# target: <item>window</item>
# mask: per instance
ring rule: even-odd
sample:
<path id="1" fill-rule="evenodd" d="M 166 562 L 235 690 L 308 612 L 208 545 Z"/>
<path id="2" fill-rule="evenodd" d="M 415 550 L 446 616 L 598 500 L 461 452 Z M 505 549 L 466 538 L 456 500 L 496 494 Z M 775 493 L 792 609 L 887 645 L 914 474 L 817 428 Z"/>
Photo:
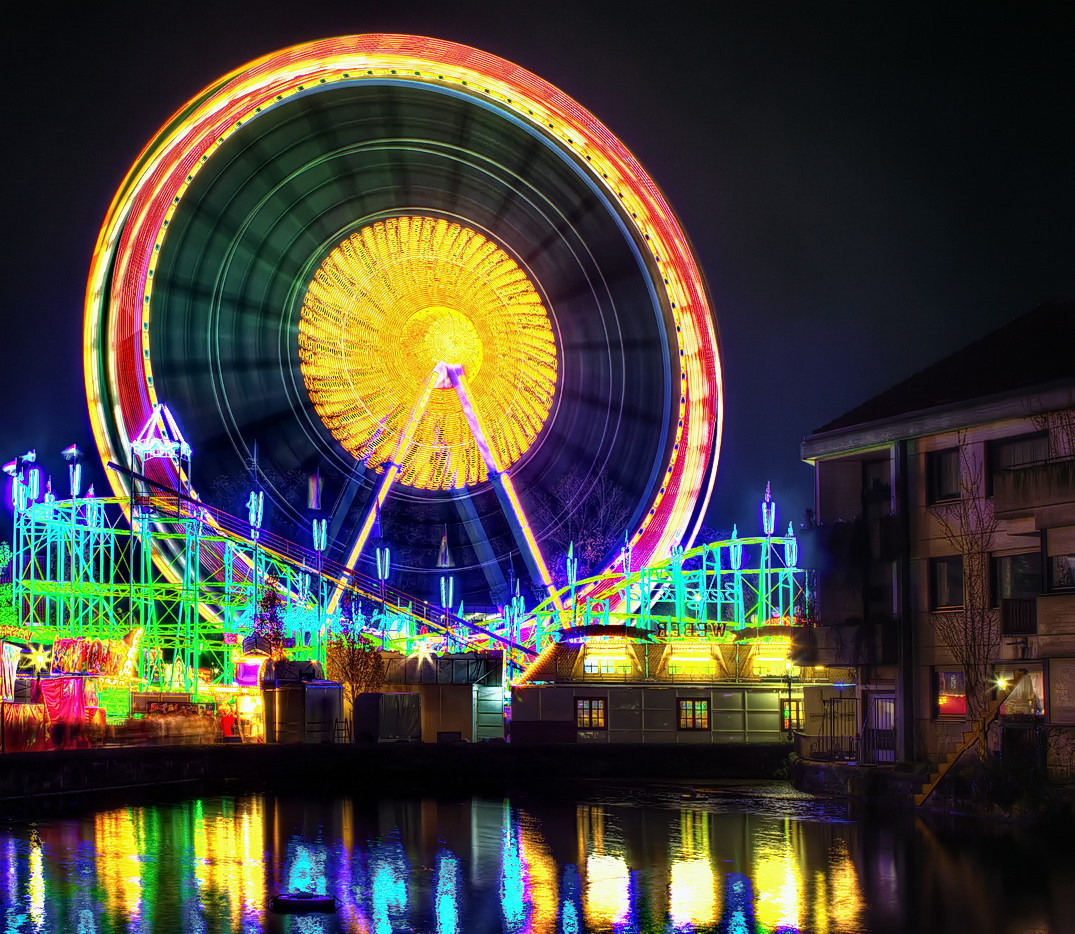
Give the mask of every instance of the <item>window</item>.
<path id="1" fill-rule="evenodd" d="M 935 610 L 961 609 L 963 605 L 963 562 L 961 556 L 949 556 L 930 559 L 930 609 Z"/>
<path id="2" fill-rule="evenodd" d="M 1036 597 L 1042 593 L 1041 555 L 1040 551 L 993 557 L 993 606 L 999 606 L 1001 601 L 1007 599 L 1024 599 Z"/>
<path id="3" fill-rule="evenodd" d="M 936 712 L 938 717 L 965 718 L 967 710 L 964 674 L 962 670 L 938 670 L 936 674 Z"/>
<path id="4" fill-rule="evenodd" d="M 1050 453 L 1048 432 L 1042 432 L 997 440 L 989 443 L 988 450 L 987 495 L 993 495 L 993 471 L 1012 468 L 1047 461 Z"/>
<path id="5" fill-rule="evenodd" d="M 989 462 L 992 470 L 1022 466 L 1049 460 L 1049 438 L 1048 431 L 992 441 L 989 445 Z"/>
<path id="6" fill-rule="evenodd" d="M 709 700 L 693 699 L 678 699 L 678 729 L 683 730 L 709 730 Z"/>
<path id="7" fill-rule="evenodd" d="M 929 504 L 957 500 L 961 497 L 959 448 L 952 448 L 939 451 L 927 452 L 926 456 L 928 495 Z"/>
<path id="8" fill-rule="evenodd" d="M 802 700 L 783 698 L 781 702 L 782 714 L 782 730 L 786 732 L 794 730 L 799 730 L 803 729 L 803 721 Z"/>
<path id="9" fill-rule="evenodd" d="M 576 723 L 578 729 L 594 730 L 607 728 L 606 717 L 606 700 L 602 698 L 576 698 Z"/>
<path id="10" fill-rule="evenodd" d="M 1049 585 L 1051 590 L 1068 590 L 1075 589 L 1075 554 L 1051 555 L 1049 561 Z"/>
<path id="11" fill-rule="evenodd" d="M 587 655 L 584 660 L 584 673 L 589 674 L 612 674 L 616 673 L 615 659 L 607 656 L 591 656 Z"/>
<path id="12" fill-rule="evenodd" d="M 625 645 L 618 645 L 608 642 L 601 642 L 596 644 L 589 644 L 584 647 L 583 672 L 587 675 L 626 675 L 630 670 L 628 651 Z"/>
<path id="13" fill-rule="evenodd" d="M 1046 712 L 1044 678 L 1043 666 L 1041 662 L 1027 662 L 1020 661 L 996 666 L 995 675 L 998 688 L 1011 686 L 1011 690 L 1000 709 L 1001 716 L 1043 716 Z M 1026 673 L 1016 682 L 1016 673 L 1023 669 Z"/>
<path id="14" fill-rule="evenodd" d="M 992 580 L 993 605 L 1000 607 L 1001 632 L 1006 635 L 1032 634 L 1037 632 L 1036 613 L 1036 597 L 1042 593 L 1041 553 L 1037 551 L 1028 553 L 993 557 Z"/>

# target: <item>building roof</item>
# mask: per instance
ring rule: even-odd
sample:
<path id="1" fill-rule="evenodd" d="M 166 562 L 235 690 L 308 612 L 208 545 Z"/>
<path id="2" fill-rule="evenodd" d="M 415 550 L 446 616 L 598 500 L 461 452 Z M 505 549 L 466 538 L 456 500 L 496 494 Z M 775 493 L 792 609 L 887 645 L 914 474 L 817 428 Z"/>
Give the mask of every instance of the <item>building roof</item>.
<path id="1" fill-rule="evenodd" d="M 812 434 L 835 432 L 946 407 L 963 404 L 1075 380 L 1075 302 L 1042 304 L 938 361 L 817 429 Z"/>

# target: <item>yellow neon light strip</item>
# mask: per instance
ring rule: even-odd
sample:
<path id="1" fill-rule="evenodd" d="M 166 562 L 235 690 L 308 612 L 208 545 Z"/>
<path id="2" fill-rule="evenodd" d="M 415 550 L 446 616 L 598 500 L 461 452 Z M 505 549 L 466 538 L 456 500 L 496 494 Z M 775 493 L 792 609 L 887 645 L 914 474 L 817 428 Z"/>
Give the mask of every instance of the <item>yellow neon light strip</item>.
<path id="1" fill-rule="evenodd" d="M 517 263 L 490 240 L 470 228 L 436 217 L 402 216 L 376 222 L 349 236 L 326 257 L 307 287 L 300 318 L 298 341 L 303 379 L 318 415 L 344 448 L 374 471 L 390 460 L 393 440 L 401 429 L 425 375 L 439 363 L 464 368 L 471 377 L 473 403 L 492 416 L 484 436 L 503 470 L 523 457 L 543 427 L 551 409 L 557 378 L 557 351 L 548 315 L 534 286 Z M 463 414 L 445 392 L 432 396 L 400 462 L 398 483 L 426 489 L 461 488 L 483 482 L 487 473 Z"/>

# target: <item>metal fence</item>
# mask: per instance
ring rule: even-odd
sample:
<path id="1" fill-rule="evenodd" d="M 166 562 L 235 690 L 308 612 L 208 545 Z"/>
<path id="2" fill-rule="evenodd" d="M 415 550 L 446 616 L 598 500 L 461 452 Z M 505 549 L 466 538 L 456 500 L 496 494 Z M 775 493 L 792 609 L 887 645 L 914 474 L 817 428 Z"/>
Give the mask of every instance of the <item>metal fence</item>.
<path id="1" fill-rule="evenodd" d="M 858 704 L 856 698 L 835 697 L 823 700 L 824 709 L 819 733 L 815 736 L 797 735 L 797 752 L 804 758 L 829 761 L 849 761 L 857 759 L 858 751 Z"/>

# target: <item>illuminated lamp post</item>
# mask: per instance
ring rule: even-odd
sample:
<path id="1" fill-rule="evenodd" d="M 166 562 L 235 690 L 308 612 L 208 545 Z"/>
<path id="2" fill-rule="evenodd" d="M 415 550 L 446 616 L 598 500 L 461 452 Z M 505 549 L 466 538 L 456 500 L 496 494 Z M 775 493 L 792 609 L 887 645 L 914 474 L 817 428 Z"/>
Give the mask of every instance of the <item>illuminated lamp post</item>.
<path id="1" fill-rule="evenodd" d="M 264 496 L 262 491 L 252 492 L 248 496 L 248 517 L 250 529 L 250 537 L 254 545 L 254 565 L 252 571 L 253 593 L 253 600 L 256 614 L 258 602 L 259 567 L 260 563 L 259 542 L 263 518 Z"/>
<path id="2" fill-rule="evenodd" d="M 312 535 L 313 547 L 316 555 L 317 575 L 318 639 L 322 638 L 323 621 L 322 617 L 323 611 L 323 579 L 322 575 L 323 565 L 323 555 L 327 542 L 327 520 L 315 518 L 312 522 Z M 320 643 L 318 647 L 320 653 Z"/>
<path id="3" fill-rule="evenodd" d="M 74 499 L 78 497 L 81 491 L 82 471 L 82 464 L 83 454 L 75 443 L 60 452 L 68 464 L 69 476 L 70 498 Z"/>
<path id="4" fill-rule="evenodd" d="M 387 612 L 386 605 L 386 582 L 390 572 L 391 553 L 388 544 L 378 544 L 375 550 L 376 564 L 382 610 L 381 628 L 382 632 L 382 648 L 386 647 Z"/>
<path id="5" fill-rule="evenodd" d="M 31 450 L 3 465 L 3 471 L 12 478 L 12 493 L 11 500 L 15 511 L 14 542 L 12 565 L 12 581 L 18 580 L 22 572 L 20 563 L 26 527 L 25 512 L 36 499 L 39 492 L 40 472 L 35 466 L 26 472 L 26 466 L 36 463 L 36 450 Z"/>
<path id="6" fill-rule="evenodd" d="M 572 613 L 572 628 L 576 626 L 577 618 L 576 592 L 578 569 L 578 560 L 574 554 L 574 543 L 570 541 L 566 561 L 566 569 L 568 581 L 571 591 Z M 536 640 L 536 645 L 540 651 L 540 640 Z"/>
<path id="7" fill-rule="evenodd" d="M 21 512 L 28 508 L 31 503 L 35 502 L 40 493 L 40 471 L 35 465 L 26 470 L 27 465 L 34 465 L 36 461 L 36 450 L 31 450 L 4 465 L 2 470 L 13 478 L 12 503 L 17 512 Z"/>
<path id="8" fill-rule="evenodd" d="M 440 579 L 440 589 L 441 601 L 443 612 L 443 623 L 445 631 L 449 633 L 449 616 L 454 594 L 454 578 L 450 575 L 443 575 Z"/>
<path id="9" fill-rule="evenodd" d="M 525 602 L 520 592 L 519 582 L 517 577 L 514 581 L 514 593 L 504 610 L 504 614 L 508 637 L 514 643 L 521 641 L 522 620 L 525 615 Z M 514 658 L 514 649 L 505 657 Z M 538 625 L 537 619 L 534 626 Z"/>

